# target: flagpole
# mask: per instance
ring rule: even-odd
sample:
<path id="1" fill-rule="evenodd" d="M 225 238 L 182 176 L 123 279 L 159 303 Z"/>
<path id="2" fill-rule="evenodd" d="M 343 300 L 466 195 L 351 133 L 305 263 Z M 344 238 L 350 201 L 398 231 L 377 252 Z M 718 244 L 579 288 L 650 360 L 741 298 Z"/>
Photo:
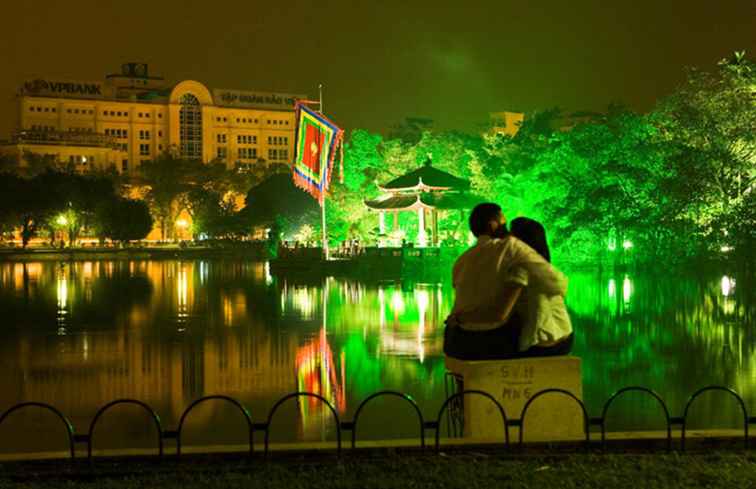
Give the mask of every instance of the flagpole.
<path id="1" fill-rule="evenodd" d="M 324 185 L 321 197 L 321 216 L 322 238 L 323 253 L 326 261 L 330 259 L 329 247 L 327 238 L 326 217 L 326 186 L 329 179 L 325 179 Z M 323 114 L 323 86 L 321 82 L 319 85 L 319 110 L 320 114 Z"/>

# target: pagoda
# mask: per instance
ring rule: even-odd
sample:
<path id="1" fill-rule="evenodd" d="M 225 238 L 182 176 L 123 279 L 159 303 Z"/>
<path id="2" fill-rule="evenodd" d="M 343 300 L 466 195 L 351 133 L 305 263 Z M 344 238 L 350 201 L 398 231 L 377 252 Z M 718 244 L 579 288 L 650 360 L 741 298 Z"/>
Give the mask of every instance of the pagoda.
<path id="1" fill-rule="evenodd" d="M 392 232 L 398 228 L 398 212 L 416 212 L 418 219 L 418 235 L 414 241 L 419 247 L 438 246 L 439 242 L 438 223 L 438 211 L 459 211 L 464 219 L 463 211 L 471 208 L 481 200 L 470 193 L 470 182 L 433 167 L 430 155 L 423 166 L 383 184 L 376 184 L 383 193 L 378 199 L 364 201 L 367 207 L 379 213 L 379 236 L 386 236 L 386 223 L 385 216 L 388 211 L 393 214 Z"/>

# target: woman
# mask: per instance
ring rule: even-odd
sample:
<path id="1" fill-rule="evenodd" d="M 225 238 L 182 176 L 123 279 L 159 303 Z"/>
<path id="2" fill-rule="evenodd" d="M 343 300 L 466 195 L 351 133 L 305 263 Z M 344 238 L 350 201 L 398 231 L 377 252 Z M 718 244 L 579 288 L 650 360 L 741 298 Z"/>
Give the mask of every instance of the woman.
<path id="1" fill-rule="evenodd" d="M 509 328 L 509 342 L 513 343 L 510 351 L 504 352 L 496 358 L 512 358 L 565 355 L 570 353 L 573 343 L 572 325 L 564 301 L 564 295 L 548 295 L 543 290 L 554 290 L 554 284 L 546 284 L 548 274 L 532 274 L 523 268 L 513 271 L 523 288 L 519 295 L 514 296 L 516 304 L 502 304 L 494 310 L 478 310 L 452 315 L 447 321 L 447 325 L 452 327 L 470 323 L 476 323 L 496 321 L 503 317 L 519 316 L 519 324 Z M 522 217 L 512 220 L 510 234 L 527 244 L 550 263 L 550 256 L 544 228 L 539 222 Z"/>
<path id="2" fill-rule="evenodd" d="M 540 292 L 538 287 L 529 286 L 534 284 L 530 284 L 525 289 L 516 307 L 524 319 L 519 338 L 519 357 L 566 355 L 570 353 L 573 345 L 574 337 L 571 323 L 564 300 L 564 296 L 558 295 L 549 296 Z M 537 221 L 524 217 L 520 217 L 513 220 L 511 224 L 511 234 L 527 244 L 543 257 L 547 262 L 551 261 L 544 227 Z"/>

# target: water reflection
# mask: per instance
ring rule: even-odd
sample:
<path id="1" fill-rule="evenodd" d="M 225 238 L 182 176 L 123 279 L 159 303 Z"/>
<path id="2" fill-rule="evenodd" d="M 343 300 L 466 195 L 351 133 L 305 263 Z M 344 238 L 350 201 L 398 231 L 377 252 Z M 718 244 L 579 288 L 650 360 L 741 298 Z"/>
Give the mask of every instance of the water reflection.
<path id="1" fill-rule="evenodd" d="M 0 310 L 7 319 L 0 338 L 0 349 L 5 362 L 0 410 L 21 401 L 51 402 L 72 418 L 78 429 L 85 429 L 96 409 L 114 398 L 140 398 L 155 408 L 168 427 L 174 426 L 183 409 L 200 395 L 229 394 L 250 406 L 254 419 L 263 419 L 274 402 L 287 393 L 302 390 L 321 394 L 347 420 L 361 400 L 377 390 L 390 389 L 411 393 L 425 413 L 436 413 L 444 397 L 442 348 L 443 320 L 454 299 L 450 285 L 391 282 L 371 283 L 342 279 L 287 280 L 271 277 L 268 264 L 215 260 L 191 261 L 160 261 L 0 264 Z M 599 412 L 603 401 L 621 385 L 644 385 L 660 392 L 676 415 L 694 389 L 707 384 L 730 385 L 743 394 L 750 406 L 756 406 L 756 357 L 754 350 L 752 300 L 741 278 L 720 273 L 705 277 L 663 277 L 626 274 L 612 276 L 572 273 L 568 303 L 577 332 L 576 353 L 583 357 L 584 395 L 590 412 Z M 291 429 L 273 434 L 280 439 L 315 439 L 333 435 L 330 413 L 313 398 L 299 401 Z M 240 429 L 219 408 L 210 406 L 192 419 L 199 426 L 213 426 L 193 438 L 195 443 L 233 441 Z M 380 436 L 388 423 L 412 431 L 413 419 L 390 411 L 361 428 L 361 436 Z M 650 409 L 620 409 L 622 427 L 644 426 L 658 414 Z M 148 425 L 143 433 L 134 428 L 132 445 L 152 445 Z M 720 413 L 716 402 L 702 406 L 702 417 Z M 724 414 L 723 423 L 737 417 Z"/>
<path id="2" fill-rule="evenodd" d="M 56 288 L 57 308 L 56 312 L 58 329 L 57 330 L 58 335 L 66 335 L 66 321 L 68 313 L 68 282 L 67 280 L 65 266 L 61 264 L 58 270 L 56 282 Z"/>

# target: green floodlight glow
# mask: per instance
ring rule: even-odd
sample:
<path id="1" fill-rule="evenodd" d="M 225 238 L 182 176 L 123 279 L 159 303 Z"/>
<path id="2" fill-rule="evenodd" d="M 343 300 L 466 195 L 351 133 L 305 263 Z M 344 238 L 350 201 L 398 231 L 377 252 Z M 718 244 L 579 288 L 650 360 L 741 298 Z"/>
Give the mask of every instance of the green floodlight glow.
<path id="1" fill-rule="evenodd" d="M 62 214 L 57 217 L 55 222 L 59 225 L 61 226 L 65 226 L 68 224 L 68 220 L 66 216 Z"/>
<path id="2" fill-rule="evenodd" d="M 721 280 L 721 287 L 722 295 L 725 297 L 729 296 L 733 294 L 736 283 L 735 279 L 727 276 L 723 276 Z"/>
<path id="3" fill-rule="evenodd" d="M 628 276 L 626 275 L 623 280 L 622 290 L 623 292 L 623 300 L 626 306 L 628 306 L 630 302 L 631 297 L 633 293 L 633 286 L 632 282 Z"/>
<path id="4" fill-rule="evenodd" d="M 633 243 L 631 241 L 627 240 L 626 239 L 623 243 L 623 247 L 625 250 L 629 249 L 633 247 Z"/>
<path id="5" fill-rule="evenodd" d="M 616 239 L 613 235 L 611 232 L 607 241 L 607 249 L 612 252 L 616 250 Z"/>

